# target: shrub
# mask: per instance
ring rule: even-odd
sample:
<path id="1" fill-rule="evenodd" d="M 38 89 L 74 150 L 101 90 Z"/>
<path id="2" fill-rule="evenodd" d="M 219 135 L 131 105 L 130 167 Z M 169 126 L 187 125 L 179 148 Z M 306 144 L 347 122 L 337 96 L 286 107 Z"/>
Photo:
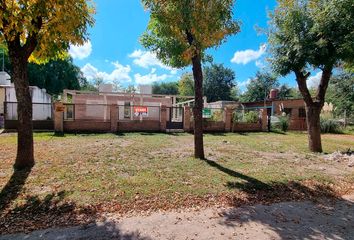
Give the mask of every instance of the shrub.
<path id="1" fill-rule="evenodd" d="M 242 112 L 236 111 L 233 113 L 233 122 L 242 122 L 243 120 L 243 116 Z"/>
<path id="2" fill-rule="evenodd" d="M 288 132 L 287 131 L 289 127 L 289 117 L 287 116 L 283 116 L 279 117 L 279 125 L 280 129 L 284 132 Z"/>
<path id="3" fill-rule="evenodd" d="M 339 133 L 343 132 L 341 130 L 340 124 L 336 121 L 332 119 L 323 118 L 322 117 L 320 121 L 321 131 L 323 133 Z"/>
<path id="4" fill-rule="evenodd" d="M 221 110 L 215 110 L 212 114 L 212 116 L 210 120 L 213 121 L 217 122 L 222 121 L 223 121 L 223 111 Z"/>
<path id="5" fill-rule="evenodd" d="M 259 115 L 258 113 L 254 111 L 249 111 L 251 112 L 247 112 L 244 116 L 246 124 L 247 123 L 257 123 L 259 120 Z"/>

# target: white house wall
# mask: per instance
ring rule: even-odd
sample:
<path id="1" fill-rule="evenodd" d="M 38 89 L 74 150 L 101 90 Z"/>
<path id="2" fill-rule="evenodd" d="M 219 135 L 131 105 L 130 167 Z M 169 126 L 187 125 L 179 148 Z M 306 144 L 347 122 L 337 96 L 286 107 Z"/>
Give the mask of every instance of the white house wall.
<path id="1" fill-rule="evenodd" d="M 52 103 L 50 95 L 46 93 L 46 91 L 37 87 L 30 87 L 31 97 L 32 95 L 33 111 L 33 120 L 47 120 L 52 118 L 52 108 L 51 103 Z M 6 95 L 5 99 L 7 103 L 8 101 L 7 108 L 7 112 L 6 119 L 11 120 L 17 120 L 17 105 L 16 103 L 17 101 L 15 89 L 13 86 L 9 86 L 11 87 L 6 87 Z"/>

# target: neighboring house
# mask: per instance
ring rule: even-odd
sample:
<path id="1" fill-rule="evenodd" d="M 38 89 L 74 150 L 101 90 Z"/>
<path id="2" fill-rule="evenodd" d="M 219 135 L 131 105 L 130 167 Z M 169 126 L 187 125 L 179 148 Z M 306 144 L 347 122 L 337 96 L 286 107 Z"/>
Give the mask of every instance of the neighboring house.
<path id="1" fill-rule="evenodd" d="M 0 72 L 0 113 L 4 114 L 6 120 L 17 120 L 17 102 L 16 93 L 14 85 L 10 83 L 9 76 L 6 72 Z M 52 103 L 51 96 L 47 93 L 45 89 L 41 89 L 35 86 L 30 86 L 30 93 L 32 97 L 33 109 L 33 120 L 48 120 L 52 118 Z"/>
<path id="2" fill-rule="evenodd" d="M 0 74 L 0 114 L 4 114 L 4 110 L 5 94 L 5 87 L 7 87 L 11 85 L 10 79 L 10 75 L 3 71 L 1 71 Z"/>
<path id="3" fill-rule="evenodd" d="M 265 101 L 249 102 L 242 102 L 242 103 L 230 101 L 220 101 L 206 104 L 210 108 L 223 108 L 227 106 L 233 107 L 239 109 L 254 110 L 267 108 L 267 116 L 280 116 L 285 113 L 290 118 L 289 127 L 290 130 L 306 130 L 306 120 L 305 103 L 303 99 L 290 99 L 282 100 L 278 99 L 278 91 L 273 88 L 269 96 Z"/>
<path id="4" fill-rule="evenodd" d="M 243 106 L 250 109 L 255 108 L 262 108 L 267 107 L 267 116 L 280 116 L 285 113 L 289 118 L 289 130 L 298 130 L 303 131 L 307 129 L 306 120 L 305 103 L 303 99 L 288 99 L 282 100 L 278 99 L 278 91 L 273 89 L 272 88 L 269 98 L 264 101 L 254 102 L 250 102 L 242 103 L 242 107 Z"/>

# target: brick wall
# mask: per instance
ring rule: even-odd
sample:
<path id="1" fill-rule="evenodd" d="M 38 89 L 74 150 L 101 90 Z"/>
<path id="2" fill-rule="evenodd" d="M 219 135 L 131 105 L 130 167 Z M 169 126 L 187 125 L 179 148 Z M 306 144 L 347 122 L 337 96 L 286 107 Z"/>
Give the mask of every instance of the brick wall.
<path id="1" fill-rule="evenodd" d="M 258 132 L 262 131 L 262 124 L 260 123 L 234 123 L 233 126 L 233 132 Z"/>
<path id="2" fill-rule="evenodd" d="M 223 122 L 205 121 L 203 121 L 203 131 L 206 132 L 225 132 L 225 123 Z M 193 132 L 194 130 L 194 122 L 191 122 L 190 131 Z"/>
<path id="3" fill-rule="evenodd" d="M 89 121 L 78 120 L 74 121 L 64 121 L 64 132 L 110 132 L 111 130 L 111 126 L 110 122 L 106 122 L 100 121 L 102 122 L 96 121 Z"/>
<path id="4" fill-rule="evenodd" d="M 118 124 L 118 132 L 135 132 L 139 131 L 150 132 L 159 132 L 160 130 L 160 121 L 148 120 L 141 121 L 137 120 L 138 121 L 119 121 Z"/>

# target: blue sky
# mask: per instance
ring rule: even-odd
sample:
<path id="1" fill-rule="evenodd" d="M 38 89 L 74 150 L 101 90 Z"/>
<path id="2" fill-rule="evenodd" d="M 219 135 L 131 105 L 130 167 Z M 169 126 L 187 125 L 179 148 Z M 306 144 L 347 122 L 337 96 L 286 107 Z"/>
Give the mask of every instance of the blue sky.
<path id="1" fill-rule="evenodd" d="M 171 81 L 177 81 L 181 74 L 189 69 L 176 70 L 164 65 L 151 53 L 146 51 L 139 43 L 139 38 L 146 28 L 149 18 L 149 14 L 143 8 L 139 0 L 95 0 L 97 13 L 95 16 L 96 22 L 94 27 L 90 29 L 90 41 L 82 46 L 72 46 L 70 52 L 75 62 L 82 70 L 85 75 L 89 80 L 99 77 L 108 82 L 120 83 L 122 86 L 144 84 L 150 84 L 154 82 Z M 242 22 L 240 33 L 228 38 L 226 43 L 217 49 L 213 49 L 208 52 L 213 56 L 215 63 L 221 63 L 235 71 L 238 84 L 243 91 L 249 79 L 255 75 L 256 71 L 261 69 L 267 64 L 265 60 L 267 56 L 266 49 L 267 37 L 256 32 L 256 27 L 267 27 L 267 11 L 275 8 L 276 0 L 260 0 L 256 1 L 244 0 L 237 0 L 234 9 L 234 18 Z M 291 86 L 295 86 L 294 77 L 290 75 L 285 78 L 281 78 L 281 83 L 286 83 Z"/>

